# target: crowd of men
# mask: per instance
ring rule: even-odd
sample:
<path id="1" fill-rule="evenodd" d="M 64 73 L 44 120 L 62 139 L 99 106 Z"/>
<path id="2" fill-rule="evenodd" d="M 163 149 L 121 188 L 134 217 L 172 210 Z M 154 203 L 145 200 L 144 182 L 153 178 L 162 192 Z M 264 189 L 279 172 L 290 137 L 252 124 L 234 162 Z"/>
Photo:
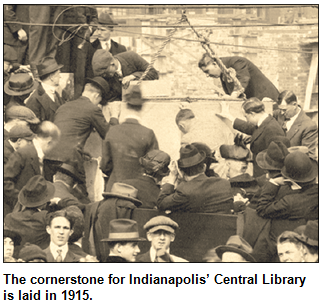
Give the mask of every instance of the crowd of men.
<path id="1" fill-rule="evenodd" d="M 239 80 L 244 90 L 244 98 L 237 101 L 246 120 L 233 117 L 224 99 L 241 99 L 231 79 L 222 73 L 215 59 L 206 54 L 196 64 L 207 76 L 220 79 L 225 93 L 221 103 L 222 111 L 216 115 L 235 129 L 234 144 L 222 143 L 215 152 L 205 141 L 193 137 L 197 119 L 190 108 L 183 108 L 178 111 L 175 121 L 183 136 L 179 160 L 172 160 L 166 149 L 160 150 L 157 138 L 153 130 L 142 125 L 141 118 L 145 104 L 140 87 L 130 83 L 144 76 L 145 81 L 159 79 L 158 71 L 139 55 L 111 39 L 111 32 L 116 24 L 109 14 L 101 13 L 99 17 L 95 8 L 39 5 L 31 9 L 26 5 L 5 5 L 4 52 L 4 262 L 188 262 L 170 251 L 170 246 L 175 240 L 180 225 L 171 218 L 172 213 L 190 214 L 201 213 L 243 216 L 243 232 L 239 235 L 232 235 L 225 245 L 215 246 L 200 257 L 198 261 L 221 262 L 318 262 L 318 172 L 317 151 L 318 127 L 303 111 L 293 90 L 279 91 L 252 62 L 242 57 L 226 57 L 220 59 Z M 83 148 L 94 129 L 103 141 L 99 167 L 104 175 L 103 200 L 94 203 L 87 194 L 85 164 L 92 157 Z M 50 22 L 54 15 L 62 23 L 87 24 L 73 38 L 61 44 L 44 27 L 37 25 L 25 29 L 21 23 L 24 10 L 32 13 L 29 18 L 37 23 Z M 143 225 L 147 238 L 141 236 L 139 225 L 131 216 L 141 207 L 157 213 Z M 59 90 L 61 71 L 74 74 L 74 93 L 72 97 Z M 124 122 L 119 122 L 121 99 L 127 108 Z M 141 241 L 149 241 L 152 245 L 146 253 L 140 254 Z M 267 113 L 263 101 L 271 101 L 274 110 L 273 115 Z M 108 105 L 110 120 L 106 121 L 102 111 L 102 105 Z M 248 170 L 249 162 L 253 164 L 253 173 Z"/>

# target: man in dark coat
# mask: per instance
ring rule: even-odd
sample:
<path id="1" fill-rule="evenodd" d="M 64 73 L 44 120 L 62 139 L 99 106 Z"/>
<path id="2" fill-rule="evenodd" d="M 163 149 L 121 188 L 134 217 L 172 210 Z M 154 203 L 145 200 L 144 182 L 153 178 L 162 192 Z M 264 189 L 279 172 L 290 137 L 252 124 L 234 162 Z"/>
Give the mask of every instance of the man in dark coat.
<path id="1" fill-rule="evenodd" d="M 265 96 L 276 102 L 279 94 L 277 89 L 271 81 L 249 60 L 243 57 L 234 56 L 232 57 L 224 57 L 220 58 L 227 69 L 232 68 L 236 71 L 236 78 L 240 81 L 247 99 L 254 97 L 256 97 L 261 101 Z M 234 90 L 234 83 L 228 81 L 215 61 L 206 53 L 205 53 L 199 63 L 199 68 L 210 77 L 216 78 L 220 78 L 224 90 L 226 94 L 230 95 L 234 98 L 239 98 Z"/>
<path id="2" fill-rule="evenodd" d="M 107 80 L 110 86 L 110 92 L 107 101 L 122 101 L 122 87 L 127 89 L 131 81 L 140 79 L 140 78 L 146 70 L 149 65 L 149 63 L 139 55 L 132 51 L 123 52 L 114 56 L 106 50 L 100 49 L 95 52 L 92 60 L 92 64 L 94 76 L 102 76 Z M 158 73 L 152 66 L 151 68 L 143 80 L 154 80 L 159 79 Z"/>
<path id="3" fill-rule="evenodd" d="M 110 191 L 114 183 L 122 181 L 126 179 L 132 179 L 143 173 L 143 169 L 139 162 L 139 158 L 144 156 L 150 151 L 158 148 L 158 142 L 153 131 L 139 123 L 140 115 L 144 101 L 142 98 L 140 88 L 134 85 L 133 87 L 125 97 L 127 102 L 126 104 L 128 115 L 123 123 L 117 126 L 113 126 L 108 132 L 103 142 L 102 153 L 102 158 L 100 166 L 103 173 L 110 177 L 109 178 L 105 191 Z"/>
<path id="4" fill-rule="evenodd" d="M 251 98 L 242 103 L 242 108 L 247 121 L 236 118 L 230 114 L 228 106 L 224 103 L 222 103 L 222 112 L 217 114 L 218 116 L 226 118 L 233 122 L 233 128 L 241 132 L 251 136 L 250 149 L 253 154 L 253 175 L 255 178 L 266 173 L 257 165 L 256 158 L 257 154 L 262 151 L 268 148 L 268 146 L 273 139 L 277 136 L 286 136 L 283 130 L 276 120 L 270 115 L 265 112 L 265 107 L 263 103 L 256 98 Z"/>
<path id="5" fill-rule="evenodd" d="M 309 157 L 313 159 L 317 159 L 318 132 L 318 128 L 315 122 L 309 118 L 301 108 L 298 103 L 296 95 L 292 91 L 284 90 L 279 96 L 277 102 L 278 106 L 278 110 L 274 111 L 274 116 L 276 119 L 282 126 L 286 133 L 286 137 L 290 140 L 292 146 L 306 146 L 309 151 Z"/>
<path id="6" fill-rule="evenodd" d="M 33 92 L 26 102 L 26 106 L 31 109 L 40 120 L 41 122 L 46 120 L 53 122 L 54 120 L 55 113 L 57 110 L 64 102 L 56 91 L 59 85 L 60 79 L 60 70 L 63 65 L 58 65 L 54 58 L 45 57 L 47 58 L 42 59 L 41 64 L 37 65 L 38 73 L 41 82 L 35 92 Z"/>
<path id="7" fill-rule="evenodd" d="M 206 168 L 204 163 L 206 156 L 205 152 L 200 152 L 192 145 L 186 145 L 180 149 L 180 158 L 178 161 L 179 170 L 183 172 L 183 181 L 179 183 L 176 190 L 174 186 L 178 180 L 179 174 L 177 167 L 173 165 L 170 168 L 170 173 L 168 182 L 162 186 L 162 190 L 158 198 L 157 203 L 158 208 L 162 211 L 200 213 L 204 212 L 230 214 L 233 207 L 233 197 L 230 184 L 227 180 L 217 177 L 207 177 L 204 172 Z"/>

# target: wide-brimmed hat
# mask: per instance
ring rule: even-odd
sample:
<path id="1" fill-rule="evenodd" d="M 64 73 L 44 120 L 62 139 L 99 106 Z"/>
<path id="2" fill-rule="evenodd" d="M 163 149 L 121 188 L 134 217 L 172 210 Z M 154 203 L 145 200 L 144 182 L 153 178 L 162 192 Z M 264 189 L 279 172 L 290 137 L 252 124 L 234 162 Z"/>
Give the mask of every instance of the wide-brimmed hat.
<path id="1" fill-rule="evenodd" d="M 146 241 L 146 239 L 141 237 L 139 237 L 138 225 L 136 221 L 129 219 L 117 219 L 110 221 L 109 228 L 109 234 L 108 238 L 105 238 L 100 241 L 130 241 L 128 242 L 135 241 Z"/>
<path id="2" fill-rule="evenodd" d="M 9 138 L 10 140 L 22 138 L 27 140 L 31 140 L 34 138 L 34 134 L 27 125 L 16 125 L 12 127 L 9 132 Z"/>
<path id="3" fill-rule="evenodd" d="M 284 165 L 284 161 L 289 152 L 286 146 L 280 141 L 272 141 L 266 150 L 260 152 L 256 157 L 257 164 L 258 164 L 260 168 L 267 170 L 280 170 L 282 169 Z"/>
<path id="4" fill-rule="evenodd" d="M 125 95 L 124 93 L 124 98 L 125 102 L 131 105 L 135 105 L 137 106 L 141 105 L 146 101 L 142 97 L 141 87 L 138 85 L 130 85 L 126 93 Z"/>
<path id="5" fill-rule="evenodd" d="M 5 93 L 11 96 L 20 96 L 31 93 L 31 92 L 37 88 L 38 84 L 28 73 L 15 73 L 17 74 L 12 74 L 9 79 L 4 85 L 4 89 Z"/>
<path id="6" fill-rule="evenodd" d="M 107 68 L 109 67 L 111 62 L 113 59 L 113 55 L 108 51 L 104 49 L 99 49 L 95 51 L 95 52 L 92 59 L 92 67 L 94 76 L 101 76 L 105 73 Z"/>
<path id="7" fill-rule="evenodd" d="M 255 258 L 250 254 L 253 250 L 250 244 L 244 239 L 238 235 L 232 235 L 228 240 L 226 244 L 226 245 L 219 246 L 215 248 L 216 253 L 222 260 L 222 257 L 223 253 L 228 252 L 238 253 L 239 254 L 248 261 L 252 262 L 256 262 Z"/>
<path id="8" fill-rule="evenodd" d="M 52 73 L 62 68 L 64 66 L 62 65 L 58 65 L 55 59 L 56 58 L 48 57 L 44 57 L 41 61 L 37 66 L 37 69 L 39 77 Z"/>
<path id="9" fill-rule="evenodd" d="M 5 224 L 4 226 L 3 236 L 4 238 L 8 237 L 13 241 L 15 246 L 18 245 L 20 245 L 22 239 L 19 233 L 15 232 L 16 231 L 9 229 Z"/>
<path id="10" fill-rule="evenodd" d="M 104 99 L 108 94 L 110 90 L 110 88 L 109 84 L 103 77 L 97 76 L 93 78 L 86 78 L 86 83 L 91 83 L 99 87 L 102 93 L 102 98 Z"/>
<path id="11" fill-rule="evenodd" d="M 212 152 L 209 146 L 204 143 L 199 142 L 195 142 L 190 144 L 194 146 L 198 149 L 199 153 L 200 152 L 202 151 L 206 153 L 206 160 L 210 163 L 218 163 L 217 159 L 214 157 L 214 153 L 216 152 Z"/>
<path id="12" fill-rule="evenodd" d="M 55 188 L 52 183 L 45 180 L 43 176 L 37 175 L 31 178 L 21 190 L 18 195 L 18 199 L 20 203 L 26 207 L 33 208 L 38 207 L 44 204 L 49 201 L 53 198 L 55 192 Z"/>
<path id="13" fill-rule="evenodd" d="M 99 24 L 106 25 L 113 27 L 113 26 L 118 25 L 118 24 L 114 22 L 110 15 L 110 14 L 105 13 L 101 13 L 99 16 L 98 21 Z"/>
<path id="14" fill-rule="evenodd" d="M 75 180 L 79 182 L 83 183 L 83 181 L 79 174 L 79 173 L 77 170 L 75 163 L 70 164 L 71 162 L 62 163 L 55 166 L 57 171 L 61 172 L 71 177 Z M 72 165 L 73 164 L 75 165 Z"/>
<path id="15" fill-rule="evenodd" d="M 176 229 L 179 227 L 177 223 L 168 217 L 164 216 L 158 216 L 151 219 L 144 225 L 144 229 L 148 232 L 155 232 L 159 230 L 164 230 L 171 233 L 175 233 Z"/>
<path id="16" fill-rule="evenodd" d="M 221 157 L 225 159 L 232 159 L 242 161 L 251 161 L 251 155 L 249 149 L 241 147 L 242 146 L 232 145 L 221 145 L 219 149 L 220 151 Z"/>
<path id="17" fill-rule="evenodd" d="M 206 153 L 202 151 L 200 153 L 196 147 L 190 144 L 181 147 L 180 150 L 180 158 L 178 161 L 178 166 L 181 168 L 188 168 L 196 165 L 200 163 L 205 161 L 206 155 Z"/>
<path id="18" fill-rule="evenodd" d="M 31 124 L 36 124 L 40 123 L 40 120 L 36 116 L 32 110 L 25 106 L 18 106 L 15 105 L 6 110 L 5 114 L 6 120 L 15 119 L 23 120 Z"/>
<path id="19" fill-rule="evenodd" d="M 294 237 L 296 238 L 300 241 L 311 246 L 318 246 L 319 244 L 319 233 L 318 220 L 314 220 L 314 221 L 309 220 L 306 225 L 297 227 L 294 231 L 295 232 L 299 234 L 299 236 Z"/>
<path id="20" fill-rule="evenodd" d="M 164 175 L 168 174 L 169 170 L 167 167 L 170 163 L 171 158 L 168 154 L 160 150 L 152 150 L 147 153 L 144 157 L 139 157 L 139 161 L 142 166 L 148 174 L 157 172 L 162 175 Z"/>
<path id="21" fill-rule="evenodd" d="M 283 176 L 292 180 L 300 183 L 304 183 L 312 181 L 317 177 L 318 173 L 318 167 L 317 163 L 309 158 L 307 154 L 299 151 L 295 151 L 295 152 L 288 154 L 284 161 L 284 166 L 281 171 Z"/>
<path id="22" fill-rule="evenodd" d="M 24 245 L 20 251 L 18 257 L 23 260 L 23 261 L 28 262 L 35 259 L 41 259 L 47 262 L 47 257 L 45 252 L 38 246 L 34 244 L 31 244 L 28 242 L 24 244 Z"/>
<path id="23" fill-rule="evenodd" d="M 18 60 L 18 55 L 15 49 L 12 47 L 8 45 L 4 44 L 3 51 L 3 59 L 4 61 L 13 62 L 17 62 Z"/>
<path id="24" fill-rule="evenodd" d="M 111 189 L 111 192 L 104 192 L 102 196 L 106 199 L 111 197 L 115 197 L 128 200 L 132 202 L 138 207 L 142 205 L 142 202 L 137 199 L 138 190 L 132 186 L 124 183 L 122 183 L 116 182 L 118 183 L 114 183 Z"/>

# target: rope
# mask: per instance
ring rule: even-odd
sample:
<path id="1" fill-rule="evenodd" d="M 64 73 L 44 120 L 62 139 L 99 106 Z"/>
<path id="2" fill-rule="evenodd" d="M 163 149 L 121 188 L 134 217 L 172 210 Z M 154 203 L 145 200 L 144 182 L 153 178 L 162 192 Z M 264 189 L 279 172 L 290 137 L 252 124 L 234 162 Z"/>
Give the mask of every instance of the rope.
<path id="1" fill-rule="evenodd" d="M 177 30 L 177 28 L 173 28 L 169 34 L 167 38 L 162 44 L 159 49 L 155 54 L 152 59 L 147 68 L 143 74 L 140 78 L 137 84 L 137 85 L 141 85 L 140 84 L 145 77 L 153 66 L 156 60 L 160 55 L 164 48 L 168 43 L 171 39 L 174 34 Z M 185 11 L 184 11 L 181 18 L 177 23 L 178 24 L 179 24 L 185 21 L 184 15 L 185 13 Z"/>
<path id="2" fill-rule="evenodd" d="M 244 89 L 239 81 L 236 76 L 236 72 L 232 69 L 227 69 L 226 67 L 223 63 L 220 58 L 216 57 L 215 53 L 211 48 L 209 42 L 210 41 L 198 33 L 190 23 L 186 15 L 184 16 L 186 21 L 197 36 L 202 46 L 208 55 L 213 59 L 214 59 L 217 64 L 229 82 L 231 81 L 234 82 L 234 91 L 238 93 L 238 97 L 239 96 L 243 93 L 243 98 L 245 98 Z"/>

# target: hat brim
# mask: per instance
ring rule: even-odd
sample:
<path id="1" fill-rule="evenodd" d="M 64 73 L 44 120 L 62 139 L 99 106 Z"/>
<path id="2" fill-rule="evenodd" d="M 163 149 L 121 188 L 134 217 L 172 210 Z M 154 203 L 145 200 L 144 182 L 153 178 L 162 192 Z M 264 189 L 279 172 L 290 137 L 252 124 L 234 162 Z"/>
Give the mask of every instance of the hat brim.
<path id="1" fill-rule="evenodd" d="M 259 167 L 265 170 L 281 170 L 283 167 L 283 165 L 282 165 L 279 167 L 274 166 L 270 164 L 266 161 L 267 149 L 266 150 L 259 152 L 257 156 L 256 157 L 256 161 Z"/>
<path id="2" fill-rule="evenodd" d="M 227 252 L 231 252 L 239 254 L 248 261 L 252 262 L 256 262 L 255 258 L 253 256 L 246 252 L 242 250 L 229 246 L 218 246 L 215 250 L 219 258 L 222 259 L 222 257 L 223 253 Z"/>
<path id="3" fill-rule="evenodd" d="M 199 152 L 200 158 L 189 163 L 188 161 L 188 164 L 184 164 L 182 160 L 180 158 L 178 161 L 178 166 L 181 168 L 187 168 L 192 167 L 199 164 L 200 163 L 205 161 L 206 157 L 206 153 L 203 151 L 201 151 Z"/>
<path id="4" fill-rule="evenodd" d="M 159 230 L 163 230 L 168 232 L 171 233 L 175 233 L 175 229 L 170 226 L 166 225 L 157 225 L 152 227 L 147 230 L 148 232 L 153 233 Z"/>
<path id="5" fill-rule="evenodd" d="M 296 182 L 302 183 L 306 183 L 315 180 L 318 175 L 318 166 L 316 161 L 312 160 L 311 161 L 312 165 L 312 169 L 311 170 L 307 175 L 307 176 L 301 179 L 298 179 L 291 176 L 287 171 L 285 166 L 282 168 L 281 173 L 283 176 Z"/>
<path id="6" fill-rule="evenodd" d="M 4 92 L 9 95 L 12 96 L 20 96 L 31 93 L 33 91 L 38 87 L 38 84 L 35 80 L 32 87 L 26 90 L 17 92 L 18 91 L 14 91 L 9 88 L 9 81 L 7 81 L 4 85 Z"/>
<path id="7" fill-rule="evenodd" d="M 318 240 L 314 240 L 302 235 L 299 235 L 294 237 L 301 242 L 303 242 L 303 243 L 311 246 L 318 247 L 319 245 L 319 244 Z"/>
<path id="8" fill-rule="evenodd" d="M 122 241 L 135 242 L 144 241 L 148 240 L 145 238 L 140 237 L 136 238 L 105 238 L 99 241 L 103 242 L 107 242 L 120 241 L 120 242 Z"/>
<path id="9" fill-rule="evenodd" d="M 35 202 L 30 202 L 23 194 L 22 190 L 19 192 L 18 197 L 18 201 L 23 205 L 26 207 L 31 208 L 39 207 L 40 206 L 51 200 L 53 198 L 55 191 L 55 187 L 53 183 L 46 181 L 47 187 L 47 189 L 41 200 L 39 200 Z"/>
<path id="10" fill-rule="evenodd" d="M 128 200 L 132 202 L 138 207 L 142 205 L 143 203 L 139 200 L 135 198 L 126 196 L 120 194 L 108 192 L 103 192 L 103 194 L 102 194 L 105 200 L 106 199 L 113 197 L 116 197 L 122 199 Z"/>
<path id="11" fill-rule="evenodd" d="M 8 229 L 4 229 L 3 235 L 4 239 L 5 237 L 9 237 L 14 243 L 14 245 L 20 245 L 20 243 L 22 239 L 20 235 L 16 232 Z"/>
<path id="12" fill-rule="evenodd" d="M 43 72 L 40 73 L 38 72 L 39 77 L 41 77 L 48 74 L 52 73 L 62 68 L 65 65 L 59 64 L 57 65 L 52 65 L 52 67 L 48 67 L 48 69 L 43 71 Z"/>

